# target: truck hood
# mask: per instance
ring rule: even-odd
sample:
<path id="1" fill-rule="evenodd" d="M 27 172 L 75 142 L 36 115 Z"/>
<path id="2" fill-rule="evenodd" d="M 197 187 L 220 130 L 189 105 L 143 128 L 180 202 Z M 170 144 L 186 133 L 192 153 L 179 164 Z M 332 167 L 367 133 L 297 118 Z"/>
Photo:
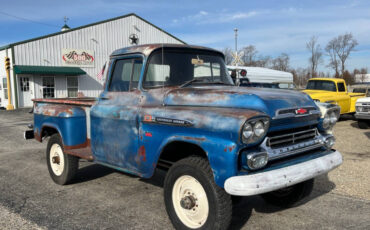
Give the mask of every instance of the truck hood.
<path id="1" fill-rule="evenodd" d="M 320 98 L 334 96 L 338 93 L 336 92 L 334 92 L 322 90 L 305 90 L 302 92 L 304 92 L 310 95 L 312 97 L 310 98 L 316 99 L 320 97 Z"/>
<path id="2" fill-rule="evenodd" d="M 202 106 L 215 107 L 236 108 L 256 110 L 266 113 L 271 117 L 275 116 L 277 110 L 284 108 L 316 107 L 316 105 L 312 99 L 306 94 L 297 91 L 276 89 L 251 88 L 247 87 L 223 86 L 216 86 L 201 86 L 176 89 L 170 90 L 166 95 L 164 99 L 164 105 L 169 106 Z"/>

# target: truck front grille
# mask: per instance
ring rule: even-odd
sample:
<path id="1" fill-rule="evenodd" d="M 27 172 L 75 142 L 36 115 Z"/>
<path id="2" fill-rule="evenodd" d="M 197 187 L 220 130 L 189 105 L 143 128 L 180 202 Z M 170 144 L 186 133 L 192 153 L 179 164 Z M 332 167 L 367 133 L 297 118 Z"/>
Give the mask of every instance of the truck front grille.
<path id="1" fill-rule="evenodd" d="M 311 128 L 313 129 L 309 129 L 301 131 L 294 131 L 283 134 L 279 133 L 279 134 L 269 136 L 267 140 L 266 145 L 271 148 L 278 148 L 295 144 L 312 140 L 318 135 L 318 130 L 315 128 Z"/>

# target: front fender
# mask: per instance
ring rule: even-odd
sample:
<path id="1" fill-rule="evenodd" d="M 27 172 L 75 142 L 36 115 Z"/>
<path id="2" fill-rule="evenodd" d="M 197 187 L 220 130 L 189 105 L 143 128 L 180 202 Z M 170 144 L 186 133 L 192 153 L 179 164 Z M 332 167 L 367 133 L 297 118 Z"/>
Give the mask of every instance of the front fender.
<path id="1" fill-rule="evenodd" d="M 163 141 L 159 148 L 160 149 L 159 153 L 157 157 L 157 163 L 160 156 L 166 146 L 176 141 L 179 141 L 193 144 L 199 146 L 206 154 L 211 167 L 213 172 L 214 177 L 216 184 L 223 188 L 226 179 L 237 174 L 237 169 L 238 153 L 239 151 L 237 143 L 233 142 L 229 140 L 216 137 L 207 137 L 200 135 L 194 135 L 190 136 L 178 134 L 178 135 L 171 136 L 163 140 Z"/>

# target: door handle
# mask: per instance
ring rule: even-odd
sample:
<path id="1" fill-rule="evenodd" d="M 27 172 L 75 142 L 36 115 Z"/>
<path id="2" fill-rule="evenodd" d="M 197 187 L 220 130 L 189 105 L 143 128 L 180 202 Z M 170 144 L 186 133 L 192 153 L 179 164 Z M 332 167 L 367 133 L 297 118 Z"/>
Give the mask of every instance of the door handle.
<path id="1" fill-rule="evenodd" d="M 104 95 L 99 97 L 101 98 L 99 99 L 104 100 L 109 100 L 110 98 L 108 96 Z"/>

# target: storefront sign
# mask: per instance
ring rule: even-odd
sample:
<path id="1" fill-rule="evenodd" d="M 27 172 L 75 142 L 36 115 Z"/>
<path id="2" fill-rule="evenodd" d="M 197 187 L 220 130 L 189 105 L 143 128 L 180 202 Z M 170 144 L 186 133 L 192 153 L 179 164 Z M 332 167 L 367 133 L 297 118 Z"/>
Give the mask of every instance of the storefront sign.
<path id="1" fill-rule="evenodd" d="M 65 66 L 85 67 L 94 67 L 94 52 L 91 50 L 71 49 L 62 49 L 62 65 Z"/>

